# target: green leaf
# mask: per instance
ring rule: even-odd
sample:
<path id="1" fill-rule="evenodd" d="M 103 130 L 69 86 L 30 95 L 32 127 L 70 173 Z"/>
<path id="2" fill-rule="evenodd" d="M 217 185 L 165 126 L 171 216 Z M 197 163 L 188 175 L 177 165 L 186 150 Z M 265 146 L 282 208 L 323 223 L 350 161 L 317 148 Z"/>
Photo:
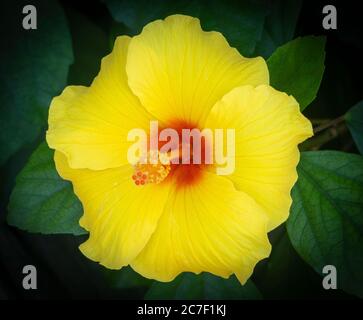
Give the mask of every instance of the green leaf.
<path id="1" fill-rule="evenodd" d="M 134 35 L 142 31 L 143 26 L 152 21 L 161 18 L 165 18 L 169 13 L 170 8 L 174 5 L 178 6 L 179 2 L 184 6 L 184 1 L 177 1 L 176 3 L 171 5 L 170 0 L 169 2 L 162 0 L 147 1 L 145 0 L 136 1 L 128 0 L 104 0 L 113 18 L 118 22 L 122 23 L 128 27 Z"/>
<path id="2" fill-rule="evenodd" d="M 9 213 L 7 219 L 9 224 L 24 230 L 46 234 L 67 233 L 78 235 L 87 233 L 79 226 L 78 221 L 82 214 L 82 208 L 81 204 L 74 194 L 71 183 L 62 179 L 58 174 L 56 170 L 53 158 L 54 152 L 43 142 L 34 152 L 26 165 L 16 178 L 16 184 L 11 195 L 8 209 Z"/>
<path id="3" fill-rule="evenodd" d="M 208 31 L 213 30 L 221 32 L 227 39 L 232 46 L 237 48 L 244 55 L 249 56 L 253 54 L 257 42 L 261 37 L 264 20 L 267 10 L 263 3 L 250 0 L 242 1 L 221 1 L 217 0 L 205 1 L 196 1 L 184 0 L 172 2 L 163 0 L 149 1 L 143 0 L 139 1 L 123 0 L 104 0 L 115 20 L 125 25 L 131 30 L 130 34 L 133 35 L 140 33 L 143 27 L 148 23 L 157 19 L 162 19 L 172 14 L 184 14 L 198 17 L 201 21 L 202 28 Z"/>
<path id="4" fill-rule="evenodd" d="M 197 275 L 190 273 L 183 273 L 170 283 L 154 282 L 147 293 L 144 299 L 204 299 L 208 300 L 229 299 L 245 300 L 248 299 L 261 299 L 261 295 L 250 279 L 243 287 L 234 275 L 228 279 L 224 279 L 207 273 L 204 273 Z"/>
<path id="5" fill-rule="evenodd" d="M 5 162 L 9 157 L 27 143 L 35 141 L 45 127 L 49 105 L 52 98 L 60 93 L 66 84 L 68 69 L 73 59 L 71 41 L 67 23 L 62 9 L 56 1 L 35 1 L 31 3 L 38 9 L 37 30 L 25 30 L 22 26 L 22 20 L 25 16 L 22 12 L 23 6 L 30 3 L 24 1 L 11 1 L 9 5 L 2 6 L 2 22 L 5 27 L 1 28 L 0 33 L 4 50 L 1 50 L 0 79 L 0 128 L 0 164 Z"/>
<path id="6" fill-rule="evenodd" d="M 360 153 L 363 154 L 363 101 L 361 101 L 358 103 L 349 110 L 345 116 L 346 121 L 349 129 Z"/>
<path id="7" fill-rule="evenodd" d="M 261 38 L 259 42 L 256 44 L 255 55 L 261 55 L 265 58 L 267 58 L 275 51 L 277 47 L 282 45 L 294 38 L 293 37 L 301 6 L 301 0 L 277 0 L 269 3 L 269 12 L 265 20 Z"/>
<path id="8" fill-rule="evenodd" d="M 270 73 L 270 82 L 273 87 L 294 96 L 300 105 L 300 109 L 304 110 L 315 98 L 321 82 L 324 70 L 325 50 L 325 37 L 306 36 L 297 38 L 278 48 L 267 61 Z"/>
<path id="9" fill-rule="evenodd" d="M 219 31 L 225 36 L 231 46 L 236 47 L 243 56 L 252 56 L 258 41 L 261 37 L 265 17 L 267 13 L 266 5 L 265 7 L 263 2 L 258 2 L 249 0 L 243 1 L 222 1 L 216 0 L 214 1 L 207 1 L 205 5 L 201 10 L 199 15 L 203 29 L 210 31 Z"/>
<path id="10" fill-rule="evenodd" d="M 287 228 L 289 236 L 294 247 L 304 260 L 308 263 L 321 275 L 324 265 L 334 265 L 337 269 L 337 287 L 351 293 L 363 297 L 363 174 L 363 156 L 334 151 L 303 152 L 298 168 L 299 179 L 292 192 L 293 202 L 290 216 L 287 222 Z"/>

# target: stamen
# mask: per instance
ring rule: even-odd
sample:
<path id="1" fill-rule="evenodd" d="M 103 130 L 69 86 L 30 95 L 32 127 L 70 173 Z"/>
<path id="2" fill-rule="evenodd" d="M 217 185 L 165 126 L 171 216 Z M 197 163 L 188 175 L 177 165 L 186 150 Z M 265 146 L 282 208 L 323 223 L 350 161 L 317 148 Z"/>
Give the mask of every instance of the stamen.
<path id="1" fill-rule="evenodd" d="M 171 167 L 170 163 L 165 156 L 158 152 L 157 151 L 158 155 L 157 160 L 158 160 L 156 164 L 150 163 L 150 152 L 148 158 L 149 161 L 145 164 L 144 161 L 140 161 L 134 166 L 135 170 L 134 175 L 133 173 L 132 178 L 137 186 L 152 183 L 158 184 L 162 182 L 168 175 L 170 173 Z M 154 152 L 152 156 L 155 156 Z"/>

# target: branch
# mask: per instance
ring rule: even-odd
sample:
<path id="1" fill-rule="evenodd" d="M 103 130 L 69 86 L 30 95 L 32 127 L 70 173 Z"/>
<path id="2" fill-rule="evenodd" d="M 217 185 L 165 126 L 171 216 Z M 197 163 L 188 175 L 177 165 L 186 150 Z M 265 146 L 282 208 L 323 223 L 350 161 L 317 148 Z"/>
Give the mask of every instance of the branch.
<path id="1" fill-rule="evenodd" d="M 326 127 L 327 130 L 323 131 L 321 134 L 314 136 L 306 141 L 300 145 L 300 150 L 302 151 L 313 150 L 317 150 L 323 145 L 333 140 L 337 137 L 347 132 L 347 128 L 344 122 L 342 124 L 341 121 L 340 117 L 334 120 L 340 119 L 338 120 L 340 121 L 336 121 L 332 127 L 331 123 L 330 126 Z M 315 131 L 315 133 L 323 130 L 325 129 L 319 129 L 319 131 Z"/>
<path id="2" fill-rule="evenodd" d="M 345 115 L 343 115 L 337 118 L 322 124 L 314 129 L 314 134 L 315 134 L 324 130 L 330 127 L 334 127 L 345 120 Z"/>

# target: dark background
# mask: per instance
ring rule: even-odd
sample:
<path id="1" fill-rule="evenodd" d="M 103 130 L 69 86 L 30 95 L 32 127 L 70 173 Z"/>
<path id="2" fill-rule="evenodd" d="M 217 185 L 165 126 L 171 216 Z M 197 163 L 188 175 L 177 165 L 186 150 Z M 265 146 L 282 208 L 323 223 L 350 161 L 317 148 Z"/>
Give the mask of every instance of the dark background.
<path id="1" fill-rule="evenodd" d="M 64 235 L 43 235 L 31 234 L 6 225 L 6 209 L 10 193 L 15 181 L 15 177 L 24 164 L 38 142 L 33 145 L 27 146 L 14 155 L 0 169 L 0 299 L 89 298 L 121 298 L 125 299 L 142 298 L 147 288 L 142 286 L 132 289 L 119 289 L 111 286 L 120 275 L 118 271 L 109 271 L 85 258 L 78 250 L 78 246 L 86 238 Z M 360 9 L 358 1 L 303 1 L 295 36 L 310 35 L 327 35 L 325 72 L 317 98 L 306 111 L 308 118 L 333 118 L 342 115 L 353 105 L 362 99 L 362 51 L 363 13 Z M 288 299 L 305 298 L 329 299 L 336 298 L 349 299 L 353 297 L 339 290 L 323 290 L 320 276 L 297 255 L 290 243 L 282 226 L 270 234 L 273 247 L 272 255 L 279 258 L 279 266 L 268 270 L 264 261 L 259 263 L 253 276 L 253 280 L 265 298 L 284 298 Z M 77 31 L 76 17 L 80 14 L 98 25 L 108 35 L 114 27 L 111 16 L 103 3 L 99 1 L 70 1 L 62 0 L 61 4 L 65 10 L 72 34 Z M 322 25 L 322 7 L 327 4 L 335 4 L 338 14 L 338 30 L 323 30 Z M 29 264 L 35 265 L 38 273 L 38 290 L 27 290 L 22 289 L 22 267 Z M 344 150 L 350 152 L 356 152 L 351 136 L 347 133 L 323 147 Z M 75 64 L 71 67 L 70 78 L 81 66 L 83 61 L 77 61 L 76 55 Z M 96 75 L 98 66 L 90 72 L 90 79 Z M 104 54 L 108 53 L 108 46 L 102 43 Z M 21 11 L 13 13 L 14 19 L 20 15 Z M 76 52 L 78 43 L 73 43 Z M 284 253 L 279 257 L 280 251 Z M 0 6 L 6 6 L 5 2 Z"/>

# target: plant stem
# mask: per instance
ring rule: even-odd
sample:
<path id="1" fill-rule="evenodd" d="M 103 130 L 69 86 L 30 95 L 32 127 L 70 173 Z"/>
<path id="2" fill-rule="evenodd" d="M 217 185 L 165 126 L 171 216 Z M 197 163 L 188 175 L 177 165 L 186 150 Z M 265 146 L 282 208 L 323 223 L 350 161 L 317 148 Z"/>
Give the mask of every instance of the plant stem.
<path id="1" fill-rule="evenodd" d="M 335 121 L 333 126 L 332 124 L 329 126 L 325 128 L 326 130 L 321 133 L 321 134 L 314 136 L 303 143 L 301 144 L 300 149 L 302 151 L 313 150 L 317 150 L 323 145 L 333 140 L 340 135 L 341 135 L 347 131 L 347 127 L 346 127 L 345 123 L 339 123 L 342 121 L 339 116 L 339 118 L 335 119 L 335 120 L 339 119 L 339 121 Z M 317 132 L 324 130 L 322 129 Z"/>
<path id="2" fill-rule="evenodd" d="M 332 119 L 326 118 L 313 118 L 315 119 L 310 119 L 310 120 L 313 125 L 314 126 L 315 126 L 327 123 L 332 121 Z"/>
<path id="3" fill-rule="evenodd" d="M 324 130 L 330 127 L 332 127 L 337 126 L 337 125 L 345 120 L 345 115 L 343 115 L 339 117 L 328 122 L 324 123 L 323 123 L 319 126 L 314 129 L 314 132 L 315 134 Z"/>

